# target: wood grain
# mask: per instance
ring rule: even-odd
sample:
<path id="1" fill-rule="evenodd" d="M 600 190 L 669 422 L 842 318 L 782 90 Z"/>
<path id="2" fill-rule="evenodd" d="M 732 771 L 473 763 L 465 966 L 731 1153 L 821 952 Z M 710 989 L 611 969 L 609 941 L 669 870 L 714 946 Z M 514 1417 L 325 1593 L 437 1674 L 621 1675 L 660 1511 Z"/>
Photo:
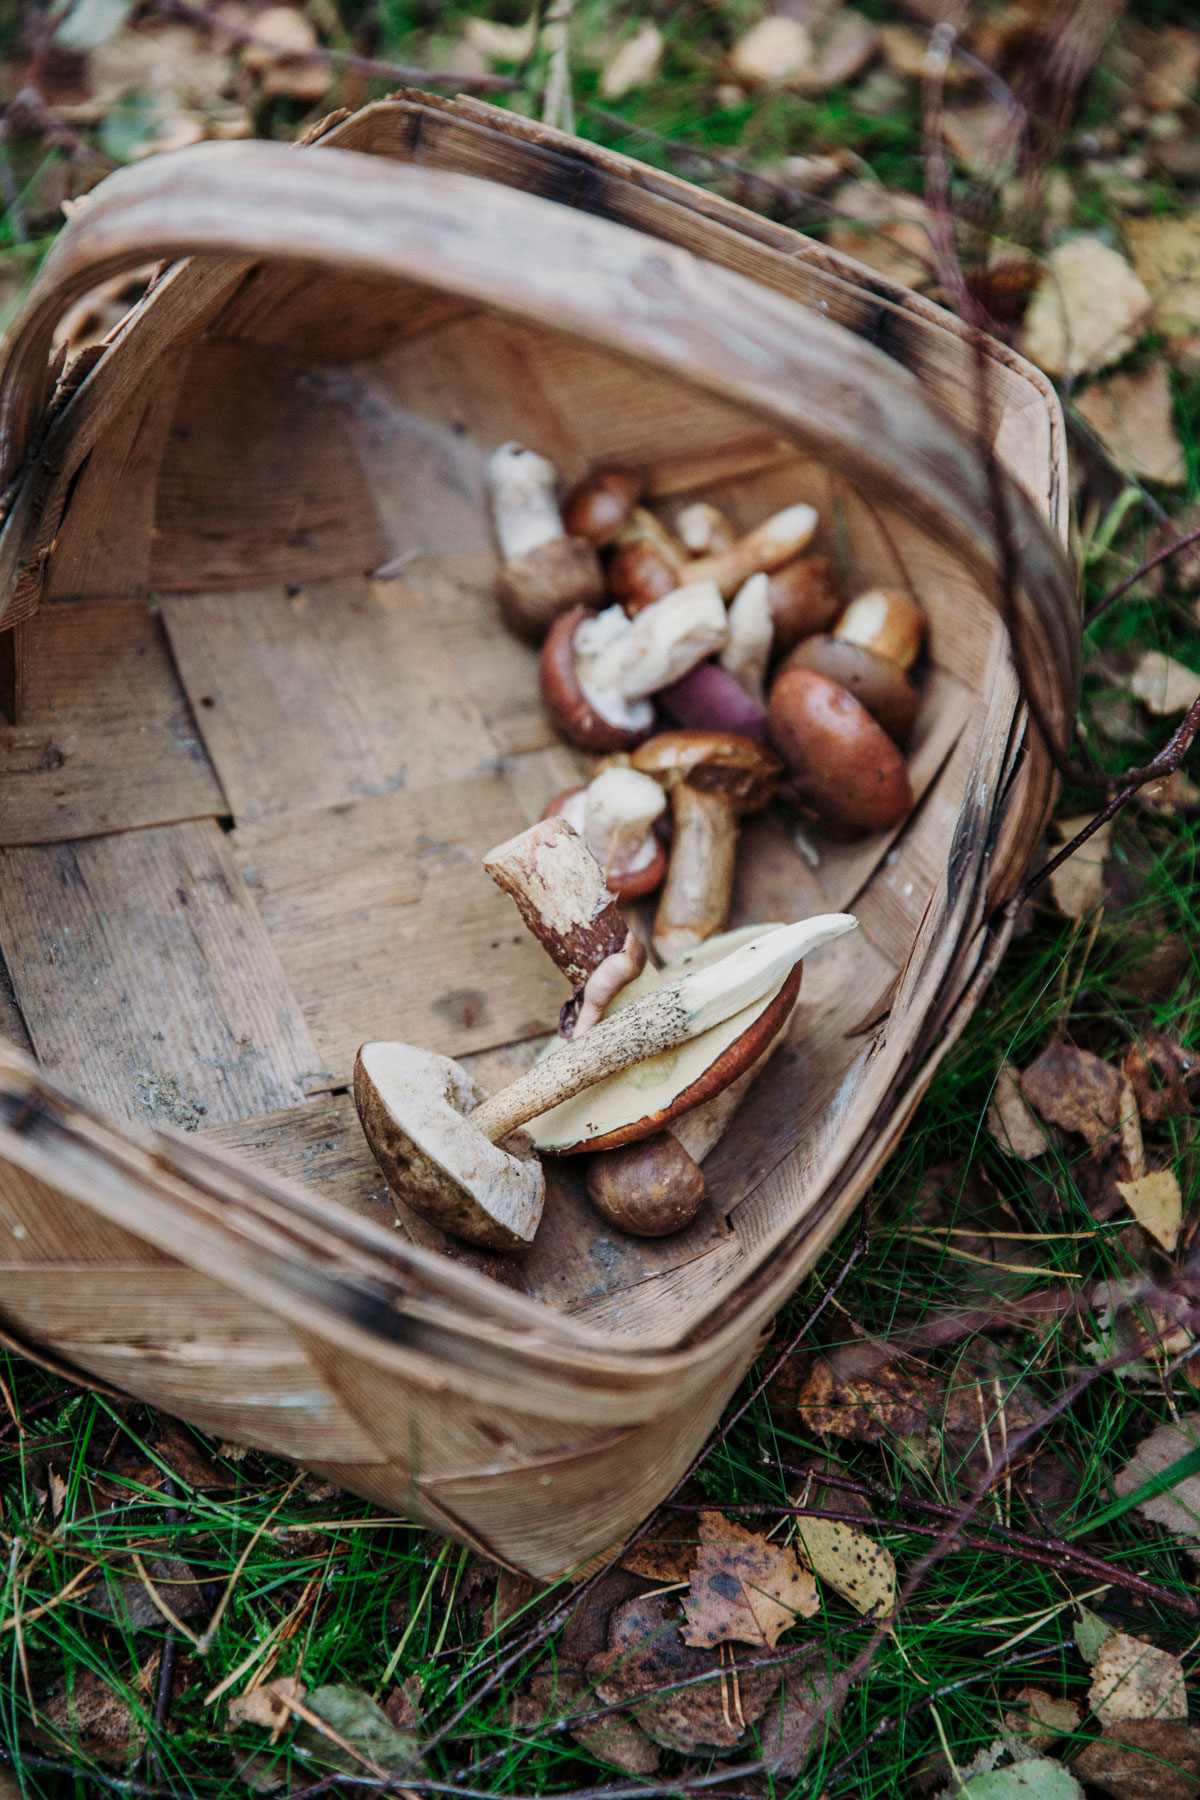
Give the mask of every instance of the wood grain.
<path id="1" fill-rule="evenodd" d="M 209 761 L 173 665 L 160 621 L 142 600 L 47 605 L 21 628 L 27 644 L 27 675 L 22 723 L 15 727 L 0 726 L 0 774 L 5 798 L 0 815 L 0 845 L 44 843 L 226 813 L 229 807 Z"/>
<path id="2" fill-rule="evenodd" d="M 282 586 L 168 598 L 162 607 L 170 641 L 202 734 L 239 824 L 326 807 L 373 794 L 458 780 L 492 764 L 496 748 L 438 633 L 395 583 L 318 582 L 289 593 Z"/>
<path id="3" fill-rule="evenodd" d="M 0 851 L 0 946 L 41 1065 L 123 1119 L 162 1120 L 193 1130 L 203 1121 L 241 1118 L 297 1102 L 322 1066 L 269 938 L 229 854 L 227 837 L 212 821 L 202 821 L 61 844 Z"/>

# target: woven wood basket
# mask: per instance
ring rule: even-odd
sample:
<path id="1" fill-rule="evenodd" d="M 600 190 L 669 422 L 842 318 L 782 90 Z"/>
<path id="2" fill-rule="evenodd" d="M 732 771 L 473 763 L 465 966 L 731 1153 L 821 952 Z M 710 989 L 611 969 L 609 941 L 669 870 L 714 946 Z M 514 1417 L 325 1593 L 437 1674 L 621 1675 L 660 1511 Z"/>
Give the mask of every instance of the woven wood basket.
<path id="1" fill-rule="evenodd" d="M 19 1348 L 232 1438 L 290 1457 L 383 1506 L 539 1576 L 562 1572 L 618 1541 L 661 1497 L 709 1433 L 783 1303 L 878 1172 L 1005 948 L 1008 901 L 1044 826 L 1053 780 L 1027 730 L 999 605 L 989 484 L 975 449 L 976 360 L 956 320 L 842 256 L 665 175 L 481 105 L 405 95 L 320 127 L 316 146 L 209 145 L 148 161 L 106 180 L 63 232 L 10 338 L 0 375 L 0 661 L 6 712 L 0 816 L 0 1079 L 0 1319 Z M 652 1243 L 609 1233 L 589 1210 L 576 1165 L 556 1167 L 538 1241 L 524 1257 L 471 1256 L 393 1205 L 359 1130 L 346 1087 L 360 1040 L 397 1037 L 460 1057 L 491 1087 L 527 1066 L 565 996 L 562 982 L 480 866 L 481 853 L 530 822 L 582 766 L 543 717 L 532 654 L 495 619 L 482 462 L 511 436 L 551 456 L 567 479 L 613 459 L 648 470 L 654 496 L 713 498 L 746 527 L 794 499 L 812 499 L 859 582 L 910 582 L 931 620 L 931 657 L 911 760 L 919 806 L 902 830 L 803 860 L 781 816 L 750 822 L 743 838 L 733 923 L 853 908 L 863 928 L 812 960 L 792 1033 L 706 1166 L 713 1203 L 682 1235 Z M 1065 553 L 1064 438 L 1054 392 L 1034 369 L 994 343 L 984 371 L 1021 581 L 1015 611 L 1046 718 L 1065 732 L 1078 685 L 1079 613 Z M 64 361 L 55 326 L 85 291 L 147 261 L 163 265 L 149 294 L 103 344 Z"/>

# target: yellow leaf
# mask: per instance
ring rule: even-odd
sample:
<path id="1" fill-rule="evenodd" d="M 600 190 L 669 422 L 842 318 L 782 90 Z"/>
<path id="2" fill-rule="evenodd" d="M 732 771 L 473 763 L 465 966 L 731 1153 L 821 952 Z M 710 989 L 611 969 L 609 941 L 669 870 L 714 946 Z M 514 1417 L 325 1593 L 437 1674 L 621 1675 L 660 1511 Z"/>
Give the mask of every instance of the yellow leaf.
<path id="1" fill-rule="evenodd" d="M 881 1617 L 891 1611 L 896 1599 L 896 1568 L 890 1552 L 863 1533 L 841 1522 L 816 1518 L 801 1517 L 798 1522 L 797 1534 L 801 1551 L 812 1570 L 847 1600 L 860 1614 Z"/>
<path id="2" fill-rule="evenodd" d="M 1060 244 L 1049 256 L 1044 274 L 1026 313 L 1022 346 L 1024 353 L 1050 374 L 1080 374 L 1104 368 L 1126 356 L 1146 327 L 1151 310 L 1151 297 L 1123 256 L 1093 236 L 1080 236 Z"/>
<path id="3" fill-rule="evenodd" d="M 1139 1224 L 1169 1253 L 1174 1251 L 1182 1224 L 1182 1198 L 1178 1180 L 1171 1170 L 1160 1170 L 1127 1182 L 1116 1182 L 1115 1186 Z"/>
<path id="4" fill-rule="evenodd" d="M 1164 1718 L 1187 1719 L 1187 1698 L 1181 1659 L 1135 1637 L 1115 1632 L 1102 1646 L 1093 1665 L 1093 1678 L 1088 1697 L 1089 1706 L 1103 1725 L 1116 1725 L 1132 1719 Z"/>
<path id="5" fill-rule="evenodd" d="M 1109 821 L 1097 829 L 1049 879 L 1052 894 L 1060 911 L 1070 918 L 1081 919 L 1089 916 L 1105 902 L 1104 866 L 1110 845 L 1113 823 Z M 1055 821 L 1055 830 L 1063 841 L 1069 841 L 1091 820 L 1092 814 Z"/>

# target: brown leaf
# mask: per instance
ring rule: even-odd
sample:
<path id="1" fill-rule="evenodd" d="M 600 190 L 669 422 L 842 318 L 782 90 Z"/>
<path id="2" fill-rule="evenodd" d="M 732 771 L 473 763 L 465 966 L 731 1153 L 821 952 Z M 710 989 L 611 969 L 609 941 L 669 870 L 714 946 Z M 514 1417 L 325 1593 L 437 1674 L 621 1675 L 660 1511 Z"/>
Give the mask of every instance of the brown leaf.
<path id="1" fill-rule="evenodd" d="M 1050 1146 L 1051 1140 L 1032 1112 L 1021 1091 L 1019 1070 L 1007 1062 L 1000 1066 L 986 1118 L 987 1130 L 1004 1151 L 1022 1160 L 1029 1160 L 1044 1153 Z"/>
<path id="2" fill-rule="evenodd" d="M 78 1752 L 102 1762 L 122 1761 L 142 1744 L 145 1734 L 125 1698 L 96 1673 L 77 1666 L 67 1688 L 47 1701 L 41 1709 L 41 1718 L 65 1737 Z M 139 1673 L 138 1685 L 153 1681 L 158 1661 L 157 1657 Z"/>
<path id="3" fill-rule="evenodd" d="M 1127 1720 L 1187 1718 L 1187 1698 L 1181 1659 L 1136 1637 L 1116 1631 L 1104 1642 L 1093 1665 L 1093 1677 L 1088 1696 L 1089 1706 L 1104 1726 L 1117 1725 Z"/>
<path id="4" fill-rule="evenodd" d="M 778 1707 L 772 1706 L 763 1719 L 759 1729 L 761 1755 L 774 1773 L 795 1779 L 802 1773 L 812 1748 L 824 1744 L 836 1730 L 844 1696 L 833 1699 L 834 1681 L 824 1657 L 819 1655 L 804 1663 L 786 1670 Z"/>
<path id="5" fill-rule="evenodd" d="M 571 1725 L 567 1734 L 600 1761 L 634 1775 L 649 1775 L 659 1768 L 660 1751 L 633 1719 L 623 1712 Z M 562 1668 L 534 1673 L 528 1685 L 510 1707 L 510 1721 L 516 1728 L 534 1731 L 567 1714 L 595 1710 L 597 1701 L 579 1671 Z"/>
<path id="6" fill-rule="evenodd" d="M 621 42 L 603 68 L 600 81 L 600 93 L 606 99 L 616 99 L 637 88 L 646 86 L 659 77 L 664 47 L 662 32 L 651 22 L 643 22 L 633 36 Z"/>
<path id="7" fill-rule="evenodd" d="M 1077 919 L 1087 918 L 1104 904 L 1106 891 L 1104 878 L 1105 864 L 1111 844 L 1113 825 L 1110 821 L 1097 829 L 1048 880 L 1057 907 L 1065 916 Z M 1070 842 L 1091 821 L 1092 813 L 1055 821 L 1054 830 L 1062 843 Z"/>
<path id="8" fill-rule="evenodd" d="M 98 1613 L 136 1631 L 161 1628 L 164 1616 L 134 1567 L 123 1560 L 109 1568 L 112 1574 L 121 1571 L 115 1582 L 115 1591 L 98 1586 L 91 1595 L 91 1604 Z M 204 1586 L 189 1566 L 179 1558 L 146 1556 L 141 1563 L 145 1573 L 162 1599 L 178 1617 L 185 1620 L 207 1614 L 210 1609 Z"/>
<path id="9" fill-rule="evenodd" d="M 1138 1222 L 1165 1251 L 1172 1253 L 1176 1247 L 1182 1223 L 1182 1196 L 1177 1178 L 1172 1171 L 1163 1169 L 1149 1173 L 1128 1182 L 1118 1181 L 1114 1184 Z"/>
<path id="10" fill-rule="evenodd" d="M 402 1731 L 415 1731 L 419 1729 L 422 1719 L 418 1706 L 422 1685 L 419 1676 L 411 1675 L 401 1684 L 397 1685 L 383 1702 L 383 1710 L 392 1724 Z"/>
<path id="11" fill-rule="evenodd" d="M 311 103 L 324 97 L 330 83 L 330 65 L 324 59 L 308 58 L 317 45 L 316 30 L 304 13 L 289 5 L 273 5 L 254 16 L 254 35 L 263 42 L 248 45 L 243 52 L 243 65 L 259 78 L 265 96 L 283 96 Z"/>
<path id="12" fill-rule="evenodd" d="M 864 181 L 853 181 L 838 190 L 834 203 L 846 222 L 833 225 L 825 239 L 835 249 L 909 287 L 928 285 L 933 277 L 933 263 L 928 224 L 929 216 L 925 203 L 914 195 L 890 191 Z"/>
<path id="13" fill-rule="evenodd" d="M 812 39 L 805 26 L 786 16 L 774 15 L 761 20 L 736 42 L 730 56 L 730 67 L 734 77 L 753 85 L 787 86 L 807 70 L 813 59 Z"/>
<path id="14" fill-rule="evenodd" d="M 1092 235 L 1069 239 L 1050 252 L 1043 277 L 1026 313 L 1022 344 L 1025 354 L 1051 375 L 1077 375 L 1106 368 L 1127 354 L 1146 327 L 1152 308 L 1151 297 L 1122 255 Z"/>
<path id="15" fill-rule="evenodd" d="M 811 1430 L 869 1444 L 887 1437 L 912 1437 L 926 1432 L 934 1412 L 936 1384 L 920 1371 L 911 1371 L 897 1362 L 877 1362 L 872 1356 L 856 1356 L 857 1345 L 848 1353 L 835 1353 L 830 1359 L 816 1358 L 800 1394 L 799 1412 Z"/>
<path id="16" fill-rule="evenodd" d="M 1076 1731 L 1082 1721 L 1082 1710 L 1075 1700 L 1065 1697 L 1055 1697 L 1045 1690 L 1034 1686 L 1023 1686 L 1014 1698 L 1013 1709 L 1005 1712 L 1004 1723 L 1008 1731 L 1035 1752 L 1047 1750 L 1059 1739 Z"/>
<path id="17" fill-rule="evenodd" d="M 1130 1460 L 1115 1478 L 1113 1485 L 1118 1496 L 1123 1498 L 1194 1450 L 1200 1442 L 1200 1413 L 1191 1413 L 1161 1425 L 1138 1444 Z M 1135 1510 L 1147 1521 L 1160 1525 L 1182 1539 L 1193 1560 L 1200 1561 L 1200 1475 L 1192 1474 L 1181 1479 L 1165 1491 L 1154 1494 L 1139 1503 Z"/>
<path id="18" fill-rule="evenodd" d="M 1196 1800 L 1200 1793 L 1200 1731 L 1172 1719 L 1129 1720 L 1108 1728 L 1078 1755 L 1071 1767 L 1080 1778 L 1116 1800 Z"/>
<path id="19" fill-rule="evenodd" d="M 1020 1077 L 1021 1092 L 1044 1120 L 1081 1134 L 1093 1148 L 1103 1145 L 1108 1149 L 1131 1113 L 1136 1117 L 1136 1105 L 1132 1092 L 1120 1071 L 1092 1053 L 1054 1039 Z"/>
<path id="20" fill-rule="evenodd" d="M 666 1748 L 692 1752 L 703 1746 L 732 1747 L 764 1712 L 779 1683 L 779 1668 L 752 1666 L 764 1652 L 744 1651 L 737 1655 L 738 1673 L 728 1673 L 729 1658 L 710 1649 L 686 1645 L 678 1628 L 679 1616 L 669 1596 L 649 1595 L 626 1603 L 614 1612 L 609 1630 L 610 1648 L 590 1661 L 587 1672 L 603 1702 L 626 1703 L 649 1738 Z M 714 1677 L 689 1688 L 676 1685 L 703 1674 Z"/>
<path id="21" fill-rule="evenodd" d="M 169 1465 L 181 1483 L 188 1488 L 203 1492 L 233 1488 L 238 1484 L 236 1475 L 220 1467 L 198 1444 L 188 1429 L 171 1420 L 160 1418 L 156 1446 L 158 1453 Z"/>
<path id="22" fill-rule="evenodd" d="M 1148 1124 L 1160 1124 L 1165 1117 L 1191 1112 L 1191 1105 L 1184 1079 L 1197 1066 L 1194 1056 L 1161 1032 L 1149 1027 L 1142 1034 L 1140 1042 L 1131 1042 L 1123 1060 L 1123 1070 L 1133 1089 L 1142 1118 Z"/>
<path id="23" fill-rule="evenodd" d="M 1138 370 L 1121 372 L 1091 385 L 1075 402 L 1077 411 L 1101 439 L 1119 467 L 1128 474 L 1174 487 L 1184 484 L 1185 474 L 1183 451 L 1174 427 L 1172 394 L 1165 363 L 1158 359 Z"/>
<path id="24" fill-rule="evenodd" d="M 622 1558 L 620 1567 L 657 1583 L 675 1583 L 688 1581 L 697 1556 L 698 1533 L 694 1515 L 678 1514 L 658 1524 Z"/>
<path id="25" fill-rule="evenodd" d="M 271 1743 L 275 1743 L 295 1715 L 288 1703 L 302 1701 L 307 1690 L 304 1684 L 294 1677 L 280 1677 L 263 1685 L 250 1688 L 230 1702 L 227 1715 L 227 1729 L 232 1731 L 242 1725 L 255 1725 L 271 1731 Z"/>
<path id="26" fill-rule="evenodd" d="M 1154 305 L 1153 327 L 1169 338 L 1185 338 L 1200 327 L 1200 211 L 1178 219 L 1164 216 L 1129 220 L 1125 227 L 1135 270 L 1150 294 Z"/>
<path id="27" fill-rule="evenodd" d="M 802 1567 L 791 1547 L 772 1543 L 764 1535 L 746 1529 L 714 1510 L 699 1515 L 700 1546 L 691 1578 L 689 1597 L 683 1602 L 687 1620 L 682 1636 L 688 1645 L 703 1647 L 734 1641 L 774 1649 L 781 1633 L 792 1626 L 800 1616 L 811 1616 L 819 1607 L 816 1585 L 810 1572 Z"/>
<path id="28" fill-rule="evenodd" d="M 1168 717 L 1188 711 L 1200 693 L 1200 674 L 1164 653 L 1150 650 L 1142 655 L 1129 681 L 1130 690 L 1154 717 Z"/>
<path id="29" fill-rule="evenodd" d="M 608 1646 L 610 1619 L 617 1608 L 646 1592 L 647 1584 L 642 1578 L 619 1567 L 610 1572 L 598 1585 L 587 1593 L 568 1618 L 557 1643 L 557 1656 L 560 1663 L 581 1668 Z"/>

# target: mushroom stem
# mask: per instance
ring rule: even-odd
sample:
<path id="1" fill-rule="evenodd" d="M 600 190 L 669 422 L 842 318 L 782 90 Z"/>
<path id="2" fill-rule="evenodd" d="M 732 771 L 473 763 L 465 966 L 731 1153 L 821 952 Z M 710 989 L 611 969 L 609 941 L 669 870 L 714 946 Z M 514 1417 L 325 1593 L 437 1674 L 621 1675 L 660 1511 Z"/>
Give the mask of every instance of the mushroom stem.
<path id="1" fill-rule="evenodd" d="M 800 502 L 771 516 L 728 549 L 705 556 L 688 565 L 685 576 L 689 582 L 710 579 L 716 582 L 723 596 L 731 598 L 750 576 L 761 571 L 769 572 L 791 560 L 807 547 L 816 529 L 818 518 L 816 509 Z"/>
<path id="2" fill-rule="evenodd" d="M 509 442 L 500 446 L 489 459 L 486 472 L 497 539 L 502 556 L 507 560 L 523 555 L 547 542 L 565 536 L 556 496 L 556 469 L 547 459 L 515 442 Z"/>
<path id="3" fill-rule="evenodd" d="M 499 1143 L 524 1124 L 607 1077 L 692 1040 L 765 996 L 808 952 L 856 927 L 853 915 L 831 913 L 767 932 L 709 967 L 684 975 L 618 1010 L 582 1036 L 563 1043 L 554 1053 L 469 1114 L 470 1121 L 491 1143 Z"/>
<path id="4" fill-rule="evenodd" d="M 668 964 L 724 927 L 729 911 L 734 875 L 738 823 L 735 809 L 728 796 L 695 788 L 682 781 L 673 789 L 672 802 L 675 834 L 666 882 L 661 893 L 655 921 L 653 943 L 660 960 Z"/>
<path id="5" fill-rule="evenodd" d="M 526 925 L 578 993 L 605 960 L 624 951 L 629 929 L 608 888 L 597 860 L 569 821 L 557 816 L 546 819 L 488 852 L 482 863 L 489 875 L 515 902 Z"/>

